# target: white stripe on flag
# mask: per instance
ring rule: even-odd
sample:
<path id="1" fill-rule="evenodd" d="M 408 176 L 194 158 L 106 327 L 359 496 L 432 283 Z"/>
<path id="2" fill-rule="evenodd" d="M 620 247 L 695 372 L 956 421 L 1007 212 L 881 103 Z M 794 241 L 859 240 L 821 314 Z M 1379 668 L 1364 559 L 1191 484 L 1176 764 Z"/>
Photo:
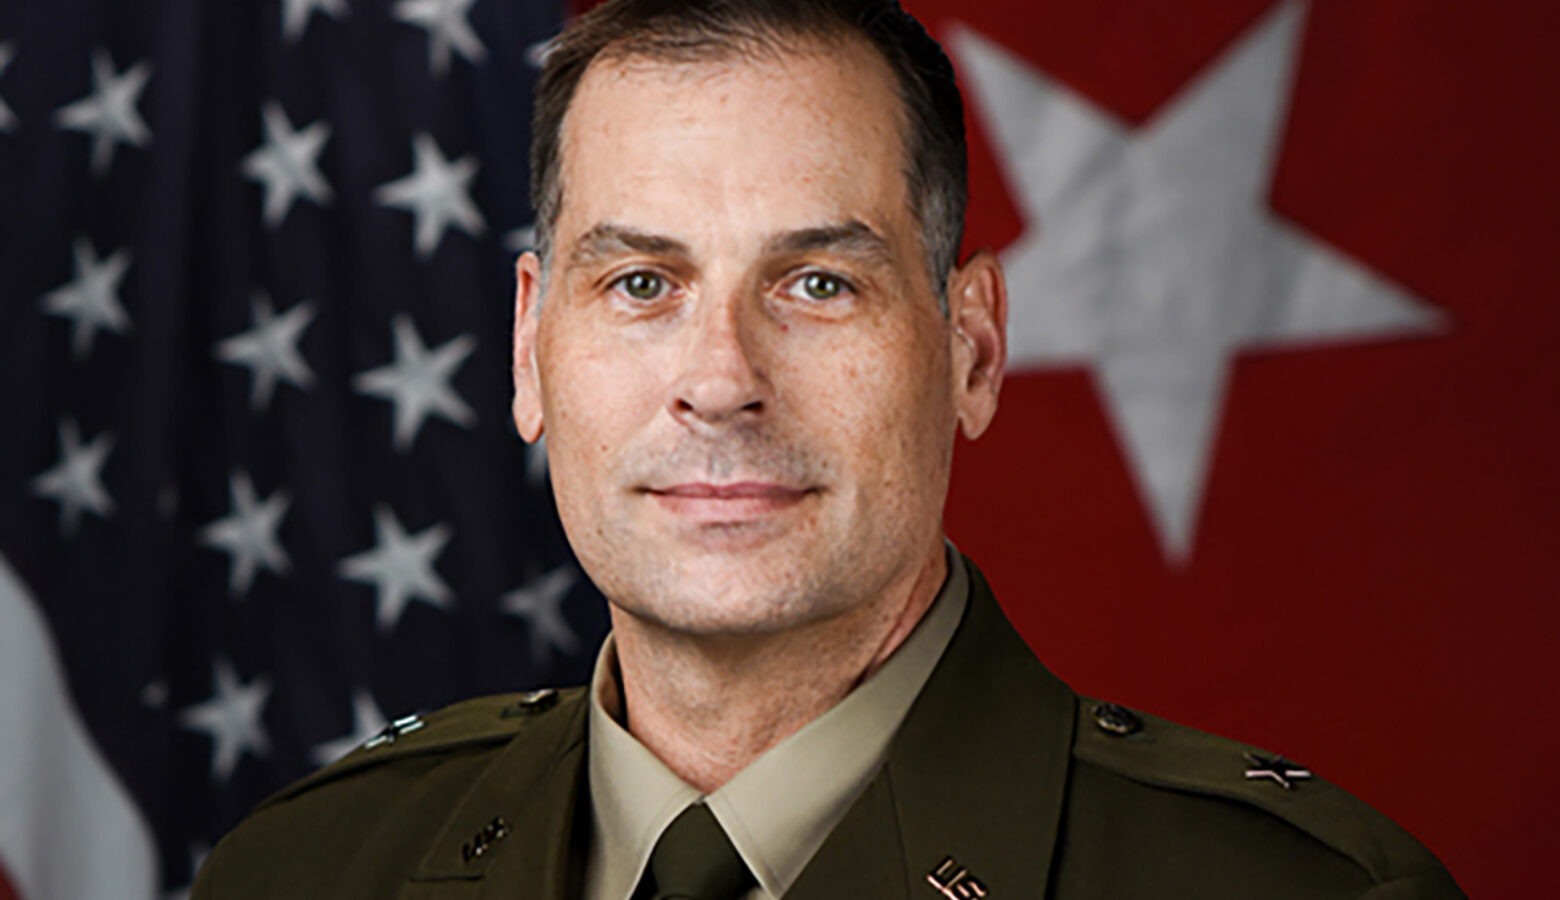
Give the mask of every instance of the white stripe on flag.
<path id="1" fill-rule="evenodd" d="M 156 895 L 157 869 L 154 842 L 147 824 L 87 732 L 68 693 L 50 632 L 31 594 L 4 558 L 0 555 L 0 859 L 23 900 L 79 900 L 83 898 L 123 898 L 127 900 L 150 900 Z"/>

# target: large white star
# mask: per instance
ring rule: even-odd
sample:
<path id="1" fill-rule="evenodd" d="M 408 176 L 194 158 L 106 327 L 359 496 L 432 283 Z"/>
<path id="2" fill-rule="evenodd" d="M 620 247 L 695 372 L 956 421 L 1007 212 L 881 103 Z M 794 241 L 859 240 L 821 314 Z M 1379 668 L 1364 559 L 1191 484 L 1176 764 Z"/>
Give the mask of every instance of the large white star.
<path id="1" fill-rule="evenodd" d="M 55 112 L 55 121 L 61 127 L 86 133 L 93 136 L 91 167 L 94 175 L 103 175 L 111 164 L 115 147 L 120 143 L 140 147 L 151 141 L 151 133 L 135 107 L 151 73 L 150 64 L 144 61 L 119 74 L 115 74 L 111 57 L 105 49 L 94 50 L 92 61 L 93 89 L 91 94 Z"/>
<path id="2" fill-rule="evenodd" d="M 211 761 L 211 775 L 214 780 L 225 783 L 234 771 L 241 756 L 246 752 L 258 757 L 269 753 L 270 744 L 261 719 L 262 710 L 271 690 L 269 680 L 258 677 L 246 684 L 241 683 L 231 663 L 219 657 L 213 665 L 214 692 L 210 699 L 181 711 L 178 718 L 182 727 L 206 733 L 214 743 Z"/>
<path id="3" fill-rule="evenodd" d="M 387 631 L 395 626 L 409 602 L 419 600 L 440 609 L 447 609 L 453 599 L 453 593 L 433 569 L 434 561 L 451 537 L 451 530 L 441 522 L 416 535 L 408 536 L 388 506 L 379 506 L 375 511 L 376 547 L 340 561 L 336 570 L 342 578 L 376 586 L 376 621 L 379 629 Z"/>
<path id="4" fill-rule="evenodd" d="M 14 129 L 17 121 L 15 114 L 2 98 L 0 98 L 0 132 L 9 132 Z M 14 44 L 6 43 L 0 43 L 0 77 L 4 74 L 15 54 Z"/>
<path id="5" fill-rule="evenodd" d="M 63 419 L 57 428 L 62 455 L 56 465 L 34 478 L 32 485 L 35 495 L 59 502 L 61 531 L 74 536 L 83 509 L 105 519 L 114 511 L 114 505 L 101 480 L 101 473 L 115 441 L 114 435 L 106 431 L 98 434 L 89 445 L 82 446 L 78 425 L 73 419 Z"/>
<path id="6" fill-rule="evenodd" d="M 198 533 L 201 544 L 229 553 L 231 560 L 229 591 L 234 596 L 246 595 L 259 568 L 281 575 L 290 571 L 290 560 L 278 539 L 277 531 L 291 501 L 287 492 L 279 490 L 262 502 L 258 499 L 248 473 L 240 471 L 230 475 L 229 483 L 232 511 L 228 516 L 208 524 Z"/>
<path id="7" fill-rule="evenodd" d="M 572 566 L 564 565 L 550 571 L 503 596 L 500 603 L 503 612 L 523 618 L 529 627 L 532 662 L 545 666 L 551 659 L 552 648 L 556 648 L 566 654 L 578 652 L 580 642 L 562 615 L 561 603 L 577 582 L 577 576 Z"/>
<path id="8" fill-rule="evenodd" d="M 454 390 L 449 381 L 465 359 L 475 349 L 475 339 L 463 333 L 431 352 L 424 344 L 409 316 L 401 313 L 392 320 L 396 358 L 394 364 L 360 373 L 353 378 L 353 386 L 359 392 L 387 399 L 395 405 L 394 446 L 403 453 L 412 446 L 426 418 L 432 413 L 467 429 L 475 423 L 476 415 Z"/>
<path id="9" fill-rule="evenodd" d="M 264 142 L 241 160 L 241 170 L 246 177 L 263 185 L 265 192 L 263 216 L 266 225 L 274 229 L 285 217 L 297 197 L 302 196 L 322 206 L 329 205 L 333 198 L 331 189 L 317 167 L 318 157 L 330 134 L 330 127 L 325 121 L 318 121 L 298 131 L 293 129 L 281 106 L 273 100 L 265 104 L 262 114 L 262 122 L 265 133 Z"/>
<path id="10" fill-rule="evenodd" d="M 252 372 L 251 409 L 257 413 L 267 410 L 278 379 L 301 389 L 308 389 L 314 382 L 314 374 L 299 352 L 298 342 L 302 333 L 314 318 L 315 310 L 312 304 L 304 300 L 279 316 L 274 313 L 269 297 L 257 292 L 251 303 L 254 325 L 252 329 L 221 341 L 214 354 L 223 361 L 248 367 Z"/>
<path id="11" fill-rule="evenodd" d="M 451 49 L 472 64 L 480 63 L 486 57 L 486 49 L 470 25 L 467 16 L 475 0 L 400 0 L 393 9 L 393 15 L 399 20 L 425 29 L 429 35 L 430 68 L 437 77 L 447 73 Z"/>
<path id="12" fill-rule="evenodd" d="M 118 297 L 118 288 L 131 263 L 131 254 L 125 249 L 117 250 L 106 259 L 99 260 L 90 241 L 85 238 L 77 238 L 73 250 L 76 278 L 43 297 L 42 306 L 46 313 L 70 319 L 73 323 L 72 352 L 79 361 L 90 354 L 98 331 L 103 330 L 122 334 L 130 328 L 130 320 Z"/>
<path id="13" fill-rule="evenodd" d="M 466 156 L 452 163 L 445 158 L 433 137 L 425 132 L 413 137 L 414 171 L 403 178 L 379 186 L 374 193 L 375 200 L 382 205 L 404 209 L 412 213 L 415 220 L 414 246 L 418 257 L 428 257 L 440 243 L 447 228 L 452 226 L 475 238 L 485 231 L 485 221 L 468 194 L 469 183 L 479 170 L 479 164 L 473 156 Z"/>
<path id="14" fill-rule="evenodd" d="M 383 727 L 387 720 L 368 691 L 363 689 L 354 689 L 351 699 L 353 724 L 350 732 L 338 738 L 322 742 L 310 749 L 309 757 L 315 765 L 322 766 L 341 758 L 376 735 Z"/>
<path id="15" fill-rule="evenodd" d="M 1408 294 L 1275 215 L 1265 202 L 1283 122 L 1304 5 L 1289 1 L 1274 10 L 1136 133 L 1089 102 L 968 29 L 957 28 L 950 41 L 1005 163 L 1029 228 L 1003 255 L 1011 287 L 1010 359 L 1013 369 L 1090 365 L 1167 557 L 1179 563 L 1189 558 L 1212 442 L 1232 359 L 1243 351 L 1424 334 L 1439 327 L 1443 318 Z"/>
<path id="16" fill-rule="evenodd" d="M 308 26 L 313 11 L 319 11 L 338 19 L 346 15 L 347 9 L 344 0 L 284 0 L 283 11 L 283 34 L 287 43 L 294 44 L 301 38 Z"/>

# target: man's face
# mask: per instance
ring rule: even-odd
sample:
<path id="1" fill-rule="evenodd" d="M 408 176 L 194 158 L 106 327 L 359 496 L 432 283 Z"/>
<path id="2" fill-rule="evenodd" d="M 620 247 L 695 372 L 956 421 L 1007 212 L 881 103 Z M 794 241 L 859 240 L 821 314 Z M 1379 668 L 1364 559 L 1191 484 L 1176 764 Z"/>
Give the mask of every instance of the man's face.
<path id="1" fill-rule="evenodd" d="M 779 58 L 670 63 L 638 59 L 596 63 L 585 74 L 566 117 L 561 151 L 564 191 L 545 298 L 539 298 L 535 257 L 521 260 L 516 360 L 516 423 L 530 440 L 545 428 L 553 487 L 567 536 L 590 576 L 621 611 L 677 630 L 708 634 L 773 632 L 841 614 L 912 580 L 939 549 L 955 426 L 968 405 L 962 340 L 939 310 L 925 265 L 921 232 L 907 202 L 899 98 L 888 66 L 869 47 L 817 45 Z"/>

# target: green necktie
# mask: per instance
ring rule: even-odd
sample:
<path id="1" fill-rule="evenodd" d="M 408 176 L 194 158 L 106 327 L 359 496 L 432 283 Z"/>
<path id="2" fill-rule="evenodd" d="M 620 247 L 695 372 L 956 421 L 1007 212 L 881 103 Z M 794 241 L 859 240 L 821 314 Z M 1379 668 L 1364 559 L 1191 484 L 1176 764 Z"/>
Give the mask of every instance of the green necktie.
<path id="1" fill-rule="evenodd" d="M 648 895 L 641 893 L 635 896 L 649 896 L 654 900 L 739 900 L 757 882 L 708 807 L 701 803 L 689 807 L 674 820 L 661 835 L 651 855 L 646 882 L 653 885 L 654 893 Z"/>

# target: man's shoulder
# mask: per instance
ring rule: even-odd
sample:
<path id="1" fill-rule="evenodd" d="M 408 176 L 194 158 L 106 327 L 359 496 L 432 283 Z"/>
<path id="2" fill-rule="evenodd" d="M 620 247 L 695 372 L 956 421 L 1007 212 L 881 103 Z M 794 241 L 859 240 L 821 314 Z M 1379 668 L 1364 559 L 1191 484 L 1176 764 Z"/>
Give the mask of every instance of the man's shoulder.
<path id="1" fill-rule="evenodd" d="M 438 847 L 448 821 L 501 754 L 510 778 L 543 777 L 578 736 L 584 688 L 550 689 L 466 700 L 429 714 L 398 719 L 343 758 L 291 784 L 263 801 L 218 844 L 202 869 L 194 892 L 195 897 L 302 896 L 374 896 L 381 887 L 388 891 L 414 874 L 430 847 Z"/>
<path id="2" fill-rule="evenodd" d="M 1292 760 L 1242 743 L 1113 704 L 1080 698 L 1074 745 L 1074 773 L 1068 825 L 1072 844 L 1084 843 L 1078 874 L 1098 877 L 1092 870 L 1110 854 L 1090 856 L 1087 846 L 1136 844 L 1141 878 L 1164 878 L 1195 856 L 1220 858 L 1230 879 L 1255 885 L 1293 876 L 1294 896 L 1339 896 L 1456 898 L 1464 896 L 1433 854 L 1391 819 Z M 1267 897 L 1280 888 L 1263 886 Z"/>
<path id="3" fill-rule="evenodd" d="M 561 689 L 548 688 L 520 693 L 486 696 L 461 701 L 426 715 L 413 715 L 388 723 L 379 733 L 338 760 L 293 783 L 261 802 L 255 809 L 256 813 L 299 797 L 324 786 L 349 779 L 357 786 L 370 788 L 374 778 L 395 778 L 398 765 L 422 768 L 438 764 L 442 758 L 482 756 L 520 736 L 543 717 L 551 718 L 583 701 L 584 687 Z"/>

